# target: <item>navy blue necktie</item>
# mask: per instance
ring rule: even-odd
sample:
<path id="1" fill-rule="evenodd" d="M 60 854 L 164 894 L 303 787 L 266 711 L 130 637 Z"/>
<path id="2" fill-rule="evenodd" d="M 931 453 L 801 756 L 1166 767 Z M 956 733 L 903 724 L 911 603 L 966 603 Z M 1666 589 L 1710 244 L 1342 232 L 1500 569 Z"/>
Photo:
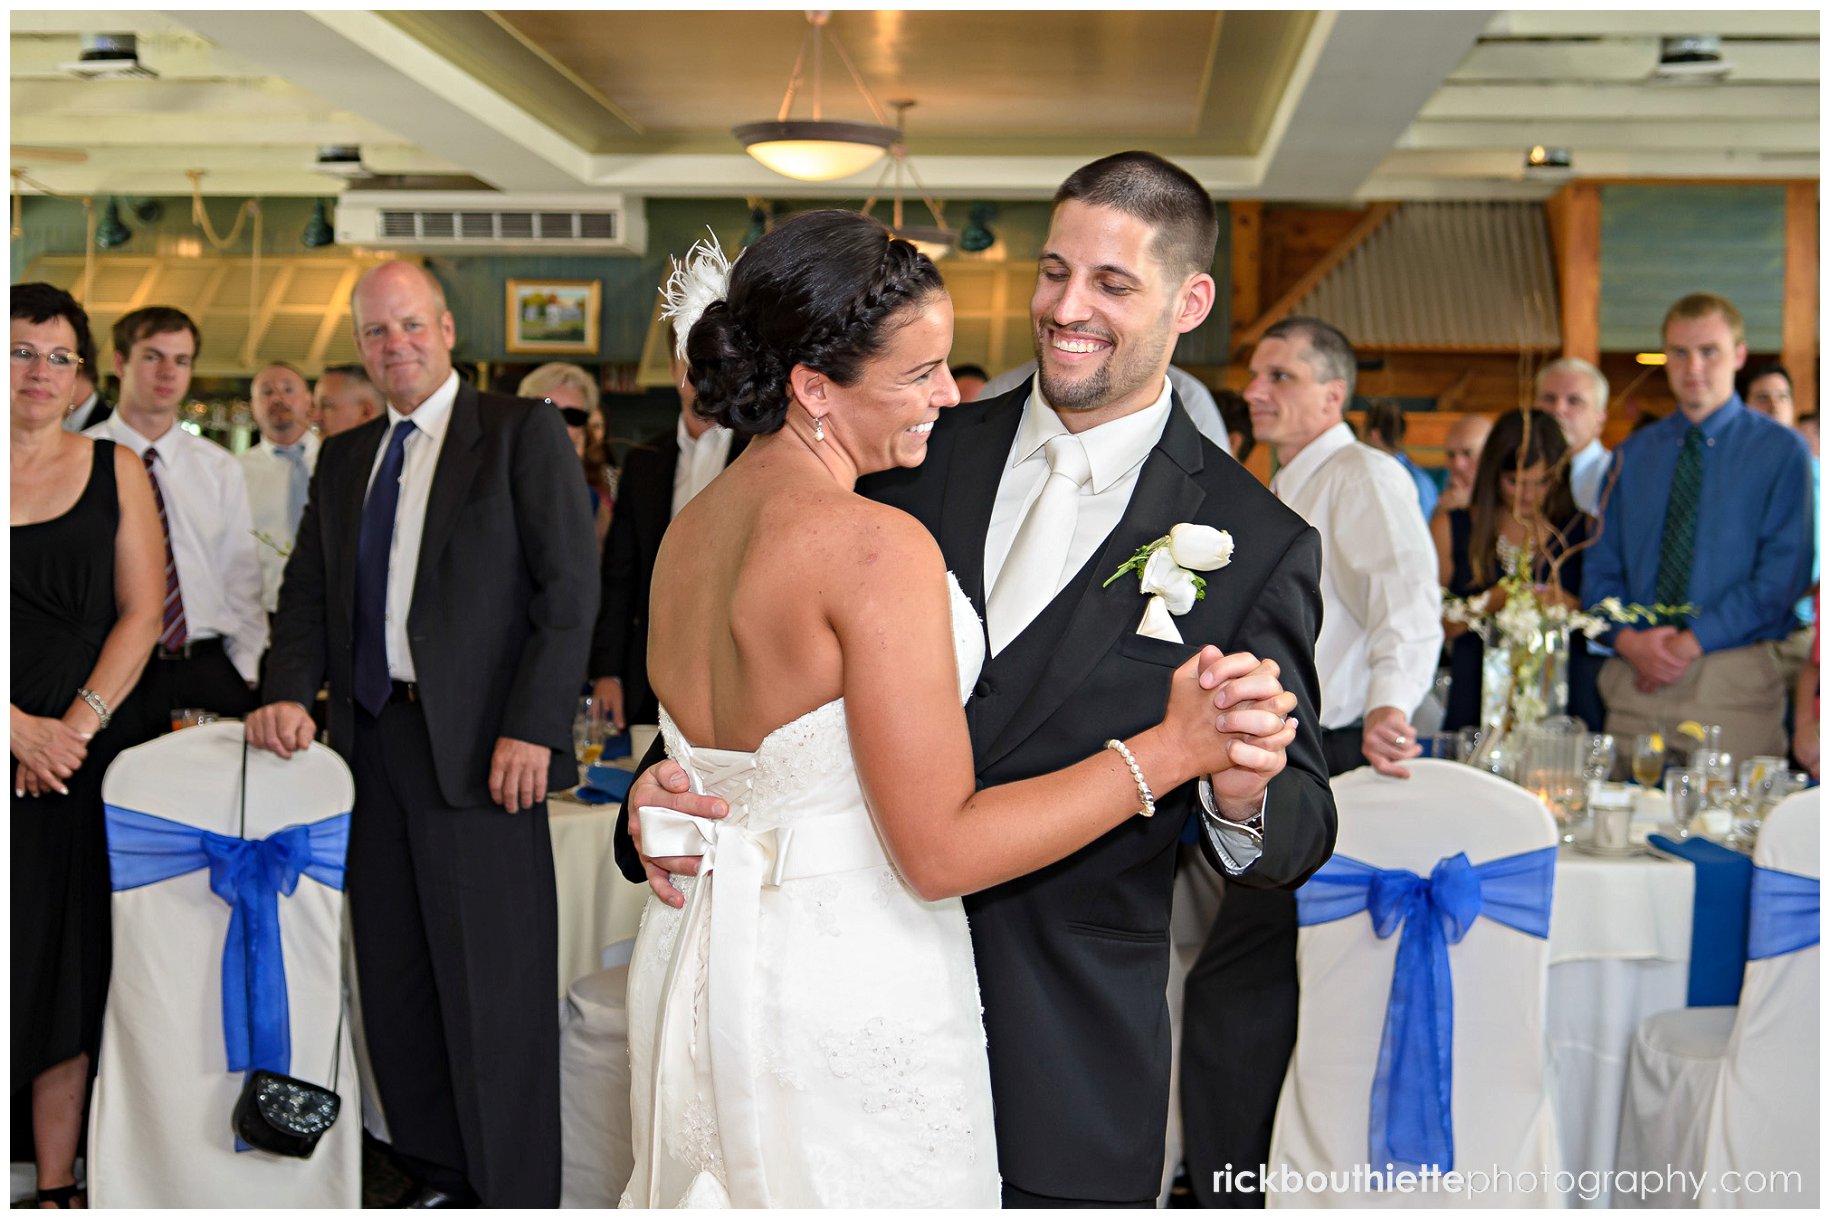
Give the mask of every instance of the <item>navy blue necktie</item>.
<path id="1" fill-rule="evenodd" d="M 373 715 L 379 716 L 389 700 L 391 688 L 386 642 L 385 621 L 390 552 L 404 462 L 406 440 L 416 430 L 410 419 L 403 419 L 393 427 L 386 452 L 363 504 L 356 569 L 353 641 L 354 688 L 357 701 Z"/>

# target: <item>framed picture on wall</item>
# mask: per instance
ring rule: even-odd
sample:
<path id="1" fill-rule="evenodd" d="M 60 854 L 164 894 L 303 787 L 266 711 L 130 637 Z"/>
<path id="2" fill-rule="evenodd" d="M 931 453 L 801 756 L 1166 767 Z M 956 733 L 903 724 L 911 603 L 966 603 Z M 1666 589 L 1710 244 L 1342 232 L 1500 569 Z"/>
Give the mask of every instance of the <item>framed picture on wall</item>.
<path id="1" fill-rule="evenodd" d="M 506 351 L 511 354 L 560 354 L 595 356 L 600 351 L 601 283 L 594 280 L 507 279 L 506 284 Z"/>

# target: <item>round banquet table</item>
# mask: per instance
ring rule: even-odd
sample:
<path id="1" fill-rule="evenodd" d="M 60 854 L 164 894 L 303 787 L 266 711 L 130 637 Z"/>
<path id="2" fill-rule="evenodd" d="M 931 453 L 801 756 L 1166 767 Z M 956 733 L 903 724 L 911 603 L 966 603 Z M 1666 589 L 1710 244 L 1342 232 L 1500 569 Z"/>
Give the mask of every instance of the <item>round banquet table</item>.
<path id="1" fill-rule="evenodd" d="M 577 979 L 602 969 L 604 948 L 634 937 L 649 890 L 646 884 L 631 884 L 616 867 L 613 848 L 614 831 L 621 804 L 584 805 L 567 792 L 549 797 L 548 810 L 558 902 L 559 998 L 562 1010 L 568 990 Z"/>

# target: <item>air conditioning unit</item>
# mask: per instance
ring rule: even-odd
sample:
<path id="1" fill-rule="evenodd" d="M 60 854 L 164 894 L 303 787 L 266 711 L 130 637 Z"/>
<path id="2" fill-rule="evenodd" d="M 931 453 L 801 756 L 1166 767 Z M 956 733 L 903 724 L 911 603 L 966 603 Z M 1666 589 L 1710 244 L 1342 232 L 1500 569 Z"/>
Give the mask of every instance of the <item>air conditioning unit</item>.
<path id="1" fill-rule="evenodd" d="M 487 253 L 561 251 L 606 254 L 642 254 L 646 252 L 646 220 L 641 200 L 610 193 L 521 195 L 491 192 L 361 191 L 344 193 L 336 204 L 336 240 L 340 245 L 420 252 Z"/>

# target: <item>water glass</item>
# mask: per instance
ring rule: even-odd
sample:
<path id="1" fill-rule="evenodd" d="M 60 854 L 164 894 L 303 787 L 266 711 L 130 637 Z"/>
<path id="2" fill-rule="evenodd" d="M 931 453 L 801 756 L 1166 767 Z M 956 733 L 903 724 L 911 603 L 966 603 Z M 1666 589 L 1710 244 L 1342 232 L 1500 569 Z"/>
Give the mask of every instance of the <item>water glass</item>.
<path id="1" fill-rule="evenodd" d="M 576 757 L 581 764 L 588 766 L 597 763 L 602 752 L 605 724 L 603 708 L 597 700 L 587 696 L 579 699 L 573 726 L 573 735 Z"/>
<path id="2" fill-rule="evenodd" d="M 1697 769 L 1673 768 L 1665 774 L 1665 789 L 1671 808 L 1673 822 L 1679 837 L 1687 837 L 1693 834 L 1696 820 L 1704 808 L 1708 779 L 1706 773 Z"/>
<path id="3" fill-rule="evenodd" d="M 1611 733 L 1589 734 L 1587 751 L 1583 771 L 1585 780 L 1606 782 L 1611 779 L 1616 760 L 1616 739 Z"/>
<path id="4" fill-rule="evenodd" d="M 1539 725 L 1526 733 L 1521 780 L 1523 786 L 1540 796 L 1562 828 L 1563 842 L 1574 842 L 1576 828 L 1584 813 L 1586 784 L 1583 775 L 1589 747 L 1588 733 Z"/>
<path id="5" fill-rule="evenodd" d="M 1483 736 L 1483 730 L 1479 727 L 1463 727 L 1455 733 L 1455 756 L 1458 761 L 1472 765 L 1476 764 Z"/>

